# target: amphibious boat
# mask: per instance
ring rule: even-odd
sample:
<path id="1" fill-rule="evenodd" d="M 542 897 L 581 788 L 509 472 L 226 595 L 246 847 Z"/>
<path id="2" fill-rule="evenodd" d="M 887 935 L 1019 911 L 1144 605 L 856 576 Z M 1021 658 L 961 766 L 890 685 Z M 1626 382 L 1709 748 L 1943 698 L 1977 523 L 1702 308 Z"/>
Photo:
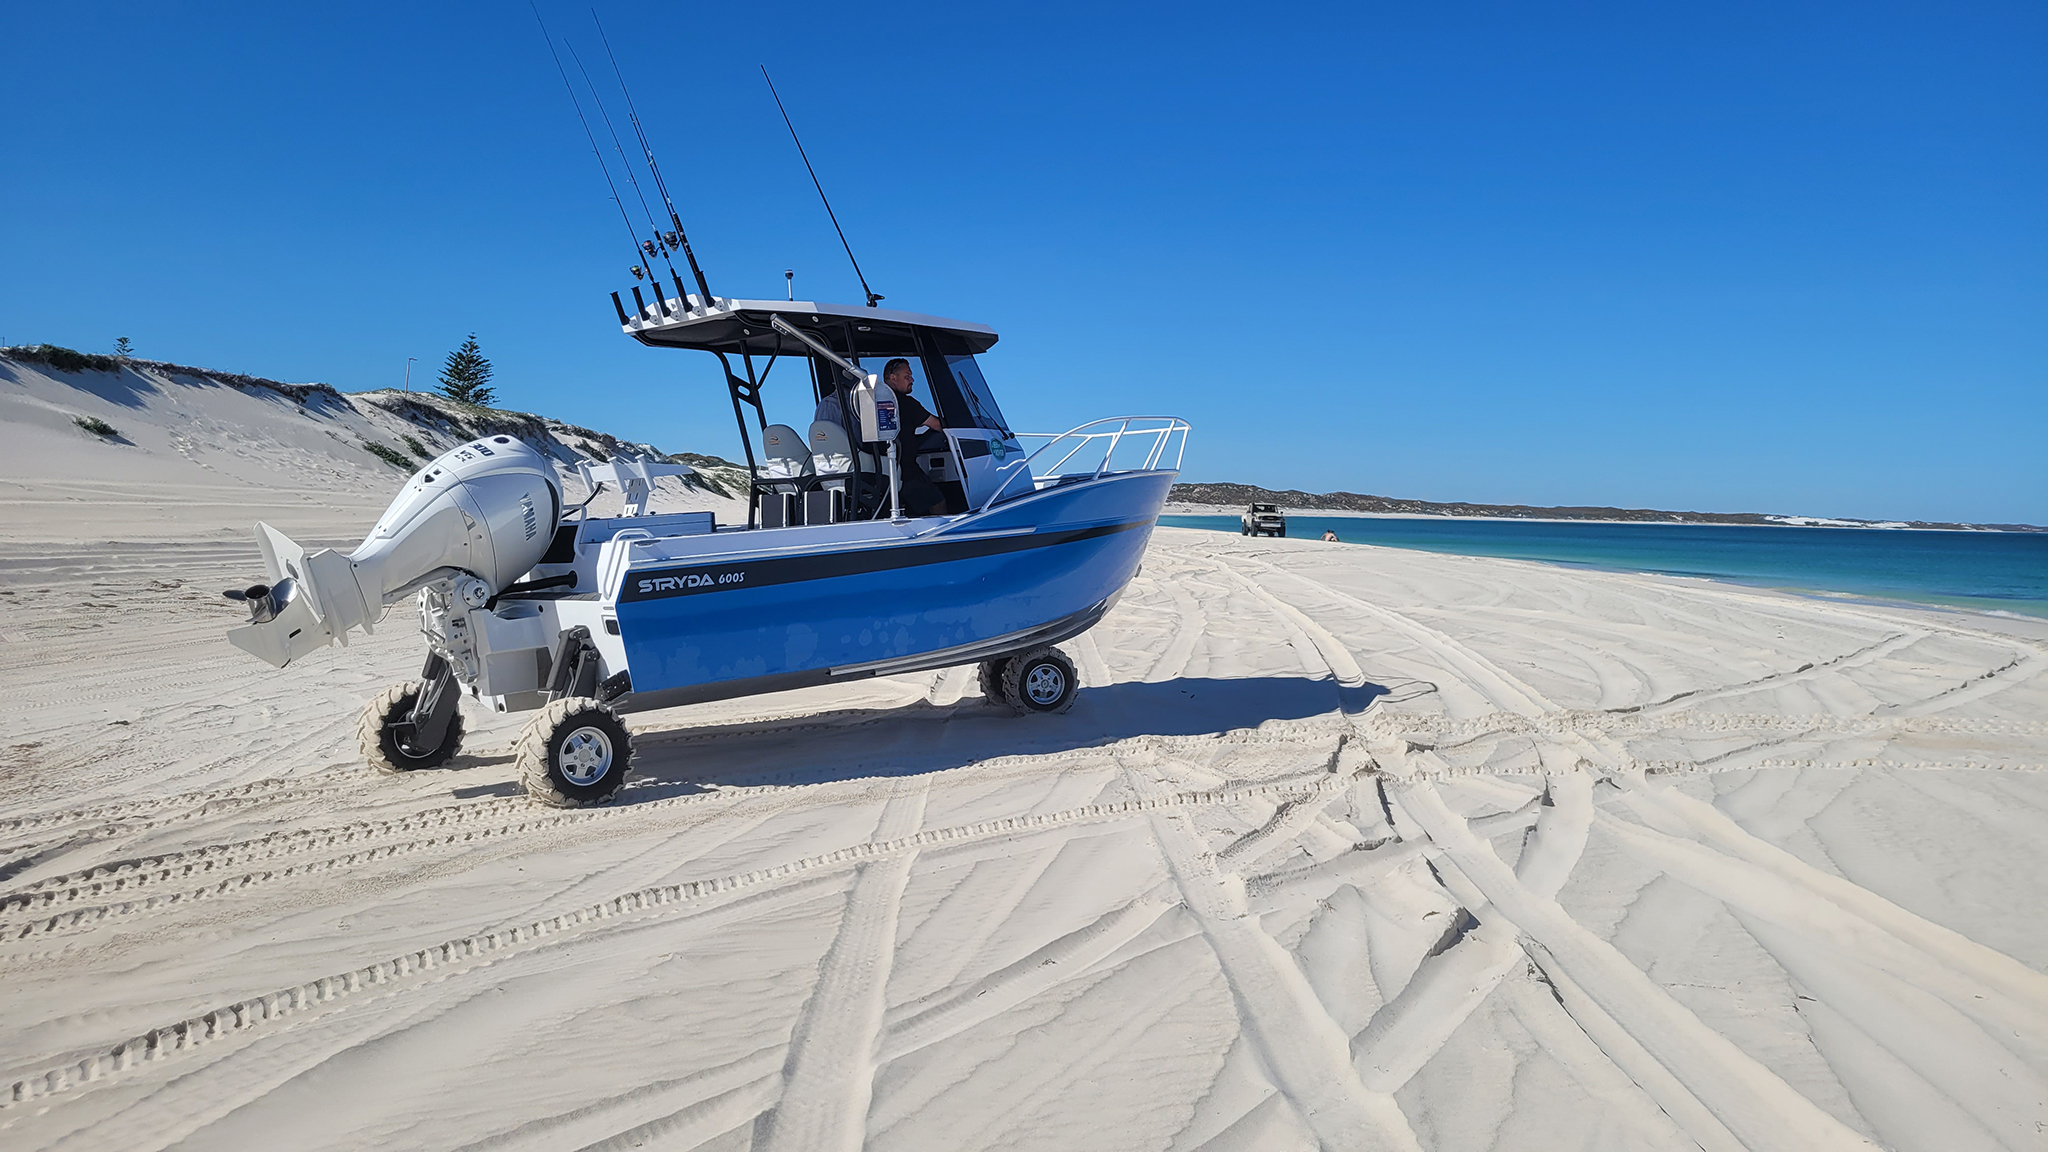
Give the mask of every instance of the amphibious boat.
<path id="1" fill-rule="evenodd" d="M 1056 646 L 1099 621 L 1132 578 L 1181 461 L 1189 425 L 1174 417 L 1112 417 L 1048 435 L 1014 432 L 978 365 L 998 337 L 988 326 L 878 307 L 689 295 L 680 284 L 648 303 L 635 286 L 632 312 L 614 295 L 622 332 L 646 346 L 706 351 L 719 361 L 751 479 L 746 523 L 717 524 L 711 512 L 652 513 L 654 481 L 688 466 L 628 459 L 578 466 L 587 484 L 615 486 L 626 499 L 622 515 L 596 518 L 565 504 L 557 466 L 521 440 L 494 435 L 459 446 L 422 467 L 354 552 L 307 551 L 264 523 L 256 527 L 270 582 L 230 593 L 251 615 L 228 639 L 276 666 L 376 625 L 395 602 L 416 597 L 428 653 L 420 679 L 391 687 L 367 705 L 358 731 L 365 759 L 385 772 L 435 766 L 453 757 L 462 739 L 461 696 L 490 711 L 536 711 L 517 741 L 517 759 L 526 789 L 541 802 L 572 807 L 608 801 L 628 777 L 632 743 L 621 714 L 723 698 L 976 663 L 988 698 L 1020 714 L 1063 712 L 1079 687 L 1073 664 Z M 900 357 L 942 432 L 900 428 L 903 402 L 879 374 Z M 771 425 L 762 398 L 772 383 L 806 414 L 831 399 L 841 418 Z M 903 507 L 905 469 L 919 468 L 943 497 L 943 513 Z"/>

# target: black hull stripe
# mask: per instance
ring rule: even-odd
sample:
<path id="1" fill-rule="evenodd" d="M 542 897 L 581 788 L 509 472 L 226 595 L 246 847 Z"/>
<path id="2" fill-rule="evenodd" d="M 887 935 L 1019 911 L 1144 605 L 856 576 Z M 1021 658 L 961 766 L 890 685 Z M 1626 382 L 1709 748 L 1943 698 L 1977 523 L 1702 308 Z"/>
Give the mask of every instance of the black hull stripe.
<path id="1" fill-rule="evenodd" d="M 1153 518 L 1070 530 L 958 540 L 938 539 L 924 544 L 890 545 L 817 555 L 728 561 L 691 561 L 662 568 L 629 570 L 618 602 L 627 603 L 828 579 L 992 556 L 1100 538 L 1153 525 Z"/>

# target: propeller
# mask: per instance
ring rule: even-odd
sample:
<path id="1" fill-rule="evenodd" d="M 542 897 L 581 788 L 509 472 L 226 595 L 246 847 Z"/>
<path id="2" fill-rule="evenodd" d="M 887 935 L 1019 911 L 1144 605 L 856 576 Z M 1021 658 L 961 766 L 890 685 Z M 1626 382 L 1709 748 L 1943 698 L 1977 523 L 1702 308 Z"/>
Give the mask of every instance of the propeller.
<path id="1" fill-rule="evenodd" d="M 282 602 L 289 600 L 291 593 L 290 581 L 285 581 L 276 586 L 255 584 L 243 589 L 227 589 L 222 594 L 227 600 L 247 604 L 252 623 L 263 623 L 275 618 Z"/>

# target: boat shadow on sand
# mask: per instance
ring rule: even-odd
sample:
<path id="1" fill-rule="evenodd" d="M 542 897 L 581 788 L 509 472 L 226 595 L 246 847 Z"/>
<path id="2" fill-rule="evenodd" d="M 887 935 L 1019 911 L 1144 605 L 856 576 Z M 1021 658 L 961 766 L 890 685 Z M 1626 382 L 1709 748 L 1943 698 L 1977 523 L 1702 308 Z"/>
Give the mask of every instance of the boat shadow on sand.
<path id="1" fill-rule="evenodd" d="M 1129 682 L 1084 689 L 1069 712 L 1052 716 L 1016 716 L 976 695 L 945 706 L 921 702 L 892 708 L 842 710 L 803 719 L 667 731 L 646 727 L 635 734 L 634 781 L 618 798 L 621 803 L 729 786 L 798 785 L 864 778 L 910 777 L 963 767 L 998 757 L 1053 754 L 1102 747 L 1145 736 L 1175 737 L 1217 735 L 1277 720 L 1296 720 L 1363 707 L 1391 692 L 1377 683 L 1342 690 L 1329 678 L 1266 677 L 1229 679 L 1185 678 L 1157 683 Z"/>
<path id="2" fill-rule="evenodd" d="M 1358 713 L 1379 700 L 1394 703 L 1432 692 L 1435 686 L 1419 681 L 1344 687 L 1327 678 L 1277 676 L 1253 678 L 1184 678 L 1157 683 L 1124 682 L 1082 690 L 1070 711 L 1055 716 L 1017 716 L 975 694 L 943 706 L 922 701 L 893 707 L 832 710 L 799 717 L 727 725 L 662 727 L 657 716 L 636 717 L 633 776 L 614 802 L 623 805 L 728 787 L 793 786 L 866 778 L 910 777 L 950 770 L 999 757 L 1053 754 L 1104 747 L 1140 737 L 1216 736 L 1278 720 L 1296 720 L 1343 711 Z M 522 789 L 516 780 L 451 790 L 460 798 L 515 795 Z M 511 765 L 510 754 L 461 755 L 448 767 L 458 770 Z"/>

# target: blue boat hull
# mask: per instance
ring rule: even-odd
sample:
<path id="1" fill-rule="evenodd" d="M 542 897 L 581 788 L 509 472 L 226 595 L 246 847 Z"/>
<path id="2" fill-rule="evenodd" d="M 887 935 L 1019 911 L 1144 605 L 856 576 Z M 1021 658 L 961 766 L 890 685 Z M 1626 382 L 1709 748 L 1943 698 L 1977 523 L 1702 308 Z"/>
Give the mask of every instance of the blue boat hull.
<path id="1" fill-rule="evenodd" d="M 626 573 L 616 609 L 634 691 L 625 706 L 636 710 L 832 681 L 966 663 L 1068 638 L 1094 623 L 1135 574 L 1175 473 L 1147 472 L 1108 476 L 1041 492 L 955 523 L 927 538 L 804 554 L 635 566 Z"/>

